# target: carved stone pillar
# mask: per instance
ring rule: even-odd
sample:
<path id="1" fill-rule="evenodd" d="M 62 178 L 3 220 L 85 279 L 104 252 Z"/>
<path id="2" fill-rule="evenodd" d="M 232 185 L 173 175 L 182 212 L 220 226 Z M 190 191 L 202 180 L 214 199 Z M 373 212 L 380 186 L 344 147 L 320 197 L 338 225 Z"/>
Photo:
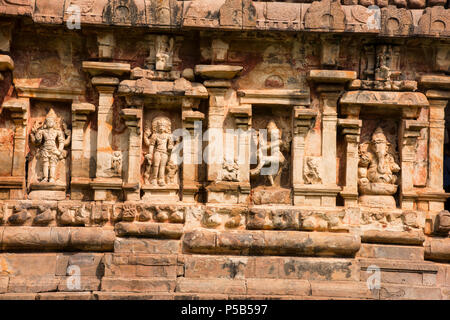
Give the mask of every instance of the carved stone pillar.
<path id="1" fill-rule="evenodd" d="M 95 191 L 94 196 L 94 200 L 107 200 L 107 190 L 113 189 L 120 190 L 122 187 L 122 178 L 113 178 L 106 172 L 111 166 L 112 147 L 111 130 L 113 126 L 113 113 L 114 93 L 119 82 L 119 79 L 114 77 L 95 77 L 91 80 L 99 93 L 99 102 L 97 114 L 97 143 L 96 166 L 96 177 L 93 182 L 92 186 Z"/>
<path id="2" fill-rule="evenodd" d="M 96 88 L 99 94 L 99 100 L 97 114 L 97 129 L 96 162 L 96 168 L 95 179 L 91 182 L 91 186 L 94 191 L 94 200 L 106 200 L 115 198 L 110 190 L 122 190 L 122 172 L 115 172 L 111 162 L 115 161 L 112 146 L 113 111 L 114 97 L 114 93 L 119 83 L 118 77 L 130 72 L 130 65 L 121 63 L 84 61 L 82 65 L 84 70 L 93 76 L 92 83 Z M 122 157 L 119 153 L 116 157 Z"/>
<path id="3" fill-rule="evenodd" d="M 252 113 L 251 105 L 247 105 L 241 105 L 238 107 L 234 107 L 230 109 L 230 113 L 234 116 L 236 126 L 238 130 L 238 136 L 237 159 L 239 167 L 239 190 L 238 203 L 247 203 L 251 188 L 250 183 L 250 144 L 251 134 L 249 130 Z"/>
<path id="4" fill-rule="evenodd" d="M 345 178 L 345 186 L 340 193 L 344 200 L 345 207 L 358 207 L 358 161 L 359 163 L 358 149 L 362 124 L 362 121 L 358 119 L 339 119 L 338 122 L 345 140 L 346 157 Z"/>
<path id="5" fill-rule="evenodd" d="M 224 127 L 226 115 L 226 101 L 232 89 L 230 80 L 236 77 L 243 68 L 238 66 L 220 65 L 197 65 L 195 68 L 195 74 L 205 79 L 204 84 L 208 91 L 209 95 L 208 130 L 208 136 L 206 137 L 208 141 L 206 156 L 208 160 L 207 167 L 207 179 L 208 183 L 207 190 L 207 202 L 216 202 L 239 203 L 239 183 L 232 181 L 222 179 L 225 153 L 231 146 L 226 144 L 224 137 L 224 133 L 228 129 L 233 129 Z"/>
<path id="6" fill-rule="evenodd" d="M 428 210 L 434 214 L 444 209 L 444 203 L 447 197 L 443 188 L 443 171 L 445 124 L 445 109 L 450 99 L 450 76 L 445 76 L 423 75 L 420 80 L 421 85 L 430 89 L 425 92 L 429 102 L 429 138 L 428 155 L 429 159 L 428 170 L 427 191 L 420 195 L 420 201 L 428 201 Z"/>
<path id="7" fill-rule="evenodd" d="M 9 110 L 11 113 L 11 117 L 15 126 L 14 130 L 12 164 L 11 173 L 11 177 L 0 177 L 0 188 L 5 189 L 9 189 L 9 199 L 24 199 L 25 173 L 25 163 L 26 159 L 25 155 L 26 143 L 26 128 L 30 103 L 29 98 L 19 98 L 17 99 L 12 99 L 8 100 L 3 103 L 2 110 Z"/>
<path id="8" fill-rule="evenodd" d="M 322 206 L 334 207 L 336 204 L 336 199 L 337 193 L 341 191 L 337 184 L 337 106 L 339 98 L 344 89 L 344 84 L 352 80 L 356 79 L 356 72 L 352 71 L 336 70 L 311 70 L 308 75 L 308 79 L 318 84 L 316 89 L 319 94 L 320 105 L 322 114 L 321 118 L 322 126 L 322 160 L 323 174 L 321 178 L 322 182 L 323 195 L 321 201 Z"/>
<path id="9" fill-rule="evenodd" d="M 305 158 L 304 154 L 305 148 L 305 141 L 308 133 L 316 116 L 316 111 L 299 106 L 293 108 L 293 124 L 292 155 L 292 180 L 294 192 L 294 196 L 293 199 L 294 205 L 305 205 L 305 196 L 301 189 L 304 187 L 304 164 Z"/>
<path id="10" fill-rule="evenodd" d="M 125 196 L 125 200 L 140 200 L 140 166 L 142 143 L 141 133 L 142 121 L 142 107 L 135 108 L 122 109 L 121 115 L 124 120 L 129 132 L 128 139 L 128 160 L 125 179 L 123 186 Z"/>
<path id="11" fill-rule="evenodd" d="M 188 136 L 183 138 L 183 155 L 184 159 L 183 164 L 183 181 L 182 192 L 183 202 L 195 202 L 196 200 L 195 196 L 200 190 L 201 185 L 199 172 L 202 161 L 202 156 L 201 152 L 202 146 L 202 122 L 205 117 L 202 112 L 193 110 L 193 107 L 199 103 L 193 99 L 184 98 L 182 102 L 182 113 L 183 129 L 187 130 Z"/>
<path id="12" fill-rule="evenodd" d="M 71 199 L 76 200 L 82 200 L 85 196 L 83 192 L 86 192 L 90 187 L 90 155 L 84 155 L 84 138 L 85 128 L 88 116 L 90 113 L 95 112 L 95 105 L 88 103 L 72 103 L 72 147 L 71 154 L 72 158 L 71 165 Z"/>
<path id="13" fill-rule="evenodd" d="M 401 206 L 402 210 L 414 210 L 414 203 L 417 199 L 417 195 L 414 191 L 414 184 L 413 180 L 414 174 L 414 164 L 416 152 L 416 146 L 417 138 L 420 137 L 420 129 L 427 127 L 427 123 L 415 120 L 408 119 L 408 120 L 403 119 L 399 135 L 401 139 L 399 144 L 401 149 L 400 155 L 401 161 L 401 192 L 400 196 Z"/>

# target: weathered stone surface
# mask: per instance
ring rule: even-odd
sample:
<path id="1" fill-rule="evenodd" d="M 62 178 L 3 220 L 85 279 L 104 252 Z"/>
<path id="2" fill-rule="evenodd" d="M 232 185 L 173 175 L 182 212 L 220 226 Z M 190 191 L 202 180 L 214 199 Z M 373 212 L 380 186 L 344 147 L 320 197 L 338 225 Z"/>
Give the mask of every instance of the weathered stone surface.
<path id="1" fill-rule="evenodd" d="M 378 299 L 379 295 L 377 291 L 375 290 L 372 292 L 365 283 L 349 282 L 342 282 L 316 281 L 310 281 L 311 289 L 311 295 L 314 296 L 335 297 L 348 298 L 357 298 Z"/>
<path id="2" fill-rule="evenodd" d="M 9 279 L 8 292 L 13 293 L 25 293 L 46 292 L 55 291 L 57 290 L 60 279 L 59 277 L 47 275 L 46 276 L 10 277 Z"/>
<path id="3" fill-rule="evenodd" d="M 137 278 L 133 279 L 115 278 L 111 278 L 103 277 L 101 284 L 101 290 L 103 291 L 142 292 L 173 292 L 176 284 L 175 280 L 171 280 L 154 278 L 140 279 Z"/>
<path id="4" fill-rule="evenodd" d="M 46 293 L 39 293 L 36 298 L 36 300 L 95 300 L 92 298 L 94 298 L 91 292 L 50 292 Z"/>
<path id="5" fill-rule="evenodd" d="M 437 300 L 442 299 L 440 288 L 415 287 L 417 286 L 406 285 L 382 284 L 382 285 L 379 291 L 380 299 L 387 300 L 387 299 L 392 300 L 412 299 L 421 300 Z"/>
<path id="6" fill-rule="evenodd" d="M 358 253 L 358 257 L 369 258 L 394 259 L 409 260 L 424 260 L 424 247 L 409 247 L 393 245 L 387 245 L 371 244 L 363 243 L 359 252 Z"/>
<path id="7" fill-rule="evenodd" d="M 274 279 L 248 279 L 247 282 L 247 294 L 252 295 L 262 294 L 263 295 L 278 295 L 276 294 L 285 295 L 296 295 L 300 296 L 304 295 L 307 296 L 311 294 L 311 287 L 309 282 L 304 280 L 296 280 L 288 279 L 290 280 Z"/>
<path id="8" fill-rule="evenodd" d="M 5 294 L 0 294 L 0 300 L 36 300 L 37 294 L 33 293 L 3 293 Z"/>
<path id="9" fill-rule="evenodd" d="M 117 238 L 114 243 L 114 251 L 120 253 L 136 253 L 159 254 L 171 254 L 178 253 L 180 249 L 180 241 L 174 240 L 158 240 L 146 239 L 124 238 Z"/>
<path id="10" fill-rule="evenodd" d="M 177 281 L 176 292 L 185 293 L 206 293 L 213 294 L 217 293 L 226 294 L 245 294 L 247 289 L 246 288 L 246 282 L 243 280 L 214 279 L 189 279 L 179 278 Z"/>

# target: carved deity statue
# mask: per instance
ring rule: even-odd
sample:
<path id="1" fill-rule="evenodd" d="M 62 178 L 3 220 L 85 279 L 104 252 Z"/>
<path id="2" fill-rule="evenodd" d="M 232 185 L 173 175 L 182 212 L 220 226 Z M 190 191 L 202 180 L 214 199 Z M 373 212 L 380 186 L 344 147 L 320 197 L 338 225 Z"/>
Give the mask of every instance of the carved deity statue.
<path id="1" fill-rule="evenodd" d="M 390 145 L 382 128 L 378 127 L 373 133 L 370 143 L 366 151 L 360 151 L 360 155 L 358 173 L 358 185 L 360 194 L 367 195 L 393 195 L 397 190 L 397 180 L 398 178 L 396 174 L 400 171 L 400 167 L 396 162 L 392 153 L 390 150 Z"/>
<path id="2" fill-rule="evenodd" d="M 70 141 L 70 131 L 64 122 L 60 124 L 54 111 L 50 109 L 43 124 L 40 122 L 36 122 L 32 128 L 30 136 L 32 143 L 38 148 L 37 156 L 42 162 L 43 177 L 41 182 L 48 182 L 53 183 L 56 179 L 56 169 L 57 163 L 66 157 L 67 153 L 64 149 L 64 147 L 69 145 Z"/>
<path id="3" fill-rule="evenodd" d="M 283 142 L 281 138 L 281 131 L 273 120 L 270 120 L 266 127 L 267 131 L 267 137 L 261 134 L 258 135 L 257 162 L 257 166 L 249 172 L 253 176 L 261 174 L 267 175 L 269 181 L 271 186 L 275 185 L 274 179 L 279 176 L 286 161 L 286 159 L 281 151 L 281 147 L 283 146 Z M 270 168 L 263 168 L 268 167 Z"/>
<path id="4" fill-rule="evenodd" d="M 172 67 L 172 61 L 174 45 L 174 39 L 169 37 L 165 35 L 161 35 L 156 37 L 156 70 L 163 71 L 169 71 Z"/>
<path id="5" fill-rule="evenodd" d="M 147 185 L 149 183 L 155 186 L 166 186 L 166 170 L 168 170 L 170 180 L 169 183 L 173 181 L 173 168 L 172 164 L 169 165 L 170 154 L 174 146 L 174 142 L 171 130 L 171 124 L 170 119 L 164 116 L 158 116 L 153 119 L 152 124 L 152 129 L 146 127 L 144 130 L 144 143 L 149 146 L 149 152 L 144 156 L 147 162 L 147 166 L 144 175 L 144 180 Z"/>

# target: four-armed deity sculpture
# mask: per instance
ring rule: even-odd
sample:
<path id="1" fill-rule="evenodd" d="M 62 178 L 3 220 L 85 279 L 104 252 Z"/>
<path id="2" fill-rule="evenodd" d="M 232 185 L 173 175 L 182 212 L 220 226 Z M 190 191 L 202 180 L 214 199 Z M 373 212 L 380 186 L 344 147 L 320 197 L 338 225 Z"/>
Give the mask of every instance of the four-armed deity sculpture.
<path id="1" fill-rule="evenodd" d="M 395 201 L 393 197 L 397 190 L 397 182 L 398 178 L 396 174 L 400 171 L 400 167 L 396 162 L 391 150 L 390 145 L 382 128 L 378 127 L 373 133 L 369 144 L 367 150 L 363 150 L 362 145 L 360 145 L 360 156 L 358 168 L 358 187 L 360 195 L 360 201 L 362 204 L 395 207 Z"/>
<path id="2" fill-rule="evenodd" d="M 37 147 L 37 158 L 40 159 L 42 166 L 42 171 L 43 175 L 40 181 L 45 182 L 53 183 L 57 180 L 56 169 L 58 162 L 66 157 L 67 153 L 64 149 L 64 147 L 68 146 L 70 142 L 70 131 L 64 122 L 60 123 L 53 109 L 50 109 L 45 119 L 44 123 L 38 122 L 35 123 L 31 130 L 30 138 L 32 143 Z"/>
<path id="3" fill-rule="evenodd" d="M 285 157 L 281 151 L 281 147 L 284 145 L 281 136 L 281 131 L 273 120 L 270 120 L 266 127 L 267 131 L 267 137 L 261 134 L 257 134 L 257 142 L 255 143 L 257 146 L 257 166 L 250 171 L 251 176 L 256 176 L 260 174 L 266 175 L 272 187 L 275 183 L 274 179 L 280 175 L 286 161 Z"/>
<path id="4" fill-rule="evenodd" d="M 149 147 L 149 151 L 145 156 L 146 161 L 147 163 L 144 175 L 144 183 L 162 187 L 166 185 L 167 183 L 172 184 L 174 183 L 174 175 L 176 171 L 174 172 L 173 164 L 169 161 L 171 152 L 174 146 L 174 142 L 171 129 L 171 122 L 169 118 L 164 116 L 158 116 L 153 119 L 151 129 L 147 126 L 144 130 L 144 143 Z"/>

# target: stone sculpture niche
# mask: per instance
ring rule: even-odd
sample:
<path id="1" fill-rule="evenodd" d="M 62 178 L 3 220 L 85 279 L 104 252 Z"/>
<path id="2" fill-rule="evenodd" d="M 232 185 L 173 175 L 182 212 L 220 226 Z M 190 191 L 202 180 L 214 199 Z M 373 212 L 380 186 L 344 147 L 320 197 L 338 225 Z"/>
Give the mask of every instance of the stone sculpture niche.
<path id="1" fill-rule="evenodd" d="M 252 150 L 253 162 L 250 171 L 253 199 L 254 204 L 275 203 L 282 203 L 289 204 L 291 201 L 290 196 L 289 157 L 290 153 L 291 133 L 283 111 L 277 110 L 272 118 L 268 119 L 260 118 L 257 113 L 255 117 L 255 130 L 252 136 Z"/>
<path id="2" fill-rule="evenodd" d="M 359 145 L 359 150 L 358 179 L 358 190 L 360 195 L 359 200 L 360 204 L 370 206 L 393 208 L 397 207 L 393 195 L 397 192 L 398 184 L 398 179 L 397 175 L 400 170 L 400 165 L 396 162 L 391 145 L 381 127 L 377 127 L 373 133 L 370 141 Z"/>
<path id="3" fill-rule="evenodd" d="M 29 137 L 32 148 L 31 153 L 31 162 L 29 166 L 29 186 L 31 190 L 29 197 L 32 199 L 64 199 L 66 187 L 66 160 L 68 153 L 66 149 L 70 146 L 71 136 L 71 131 L 64 120 L 56 114 L 52 107 L 45 117 L 45 121 L 36 120 L 32 126 Z"/>
<path id="4" fill-rule="evenodd" d="M 148 151 L 144 156 L 144 171 L 143 176 L 144 184 L 142 189 L 144 190 L 144 199 L 148 199 L 154 195 L 178 199 L 177 192 L 179 188 L 178 179 L 178 166 L 174 158 L 175 154 L 171 154 L 175 147 L 175 142 L 173 137 L 171 120 L 166 116 L 155 116 L 150 124 L 145 126 L 143 134 L 144 145 L 148 147 Z"/>

